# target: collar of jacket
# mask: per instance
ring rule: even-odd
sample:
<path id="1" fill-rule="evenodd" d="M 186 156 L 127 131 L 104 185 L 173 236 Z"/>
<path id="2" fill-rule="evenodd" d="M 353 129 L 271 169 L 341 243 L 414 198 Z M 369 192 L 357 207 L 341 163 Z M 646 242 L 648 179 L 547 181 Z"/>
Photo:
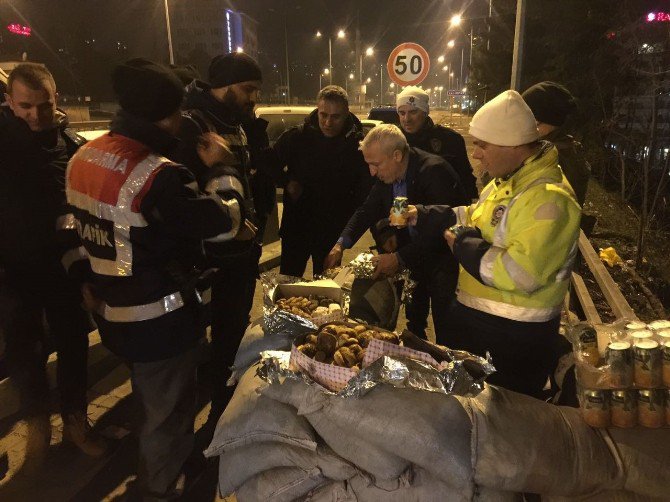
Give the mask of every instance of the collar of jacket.
<path id="1" fill-rule="evenodd" d="M 536 179 L 541 178 L 550 179 L 554 182 L 558 183 L 562 182 L 562 173 L 558 166 L 558 152 L 555 146 L 551 143 L 547 141 L 541 141 L 541 146 L 539 151 L 524 162 L 522 166 L 506 178 L 500 178 L 496 179 L 496 185 L 498 189 L 503 186 L 510 184 L 513 192 L 517 187 L 526 185 Z"/>
<path id="2" fill-rule="evenodd" d="M 149 147 L 152 151 L 164 156 L 169 156 L 174 150 L 178 141 L 175 137 L 164 131 L 152 123 L 121 110 L 120 110 L 114 118 L 110 127 L 110 132 L 118 134 L 135 140 Z"/>
<path id="3" fill-rule="evenodd" d="M 60 146 L 59 143 L 63 132 L 68 125 L 67 116 L 60 110 L 56 111 L 53 127 L 43 131 L 32 131 L 26 122 L 15 115 L 7 105 L 0 107 L 0 128 L 2 131 L 1 149 L 11 151 L 20 151 L 27 148 L 40 148 L 46 151 L 50 151 Z"/>
<path id="4" fill-rule="evenodd" d="M 356 138 L 358 134 L 362 134 L 362 125 L 360 121 L 353 113 L 350 112 L 341 134 L 336 137 L 331 139 L 342 138 L 348 139 L 352 137 Z M 305 128 L 320 136 L 325 137 L 321 131 L 318 121 L 318 109 L 314 109 L 305 120 Z"/>
<path id="5" fill-rule="evenodd" d="M 430 135 L 435 126 L 434 122 L 431 117 L 427 116 L 421 128 L 415 133 L 408 133 L 403 130 L 403 134 L 404 133 L 409 143 L 414 143 L 414 141 L 426 138 Z"/>
<path id="6" fill-rule="evenodd" d="M 241 124 L 241 120 L 237 114 L 227 106 L 216 99 L 211 93 L 211 86 L 205 82 L 194 80 L 186 87 L 186 93 L 183 110 L 197 109 L 205 113 L 215 121 L 226 127 L 236 127 Z"/>

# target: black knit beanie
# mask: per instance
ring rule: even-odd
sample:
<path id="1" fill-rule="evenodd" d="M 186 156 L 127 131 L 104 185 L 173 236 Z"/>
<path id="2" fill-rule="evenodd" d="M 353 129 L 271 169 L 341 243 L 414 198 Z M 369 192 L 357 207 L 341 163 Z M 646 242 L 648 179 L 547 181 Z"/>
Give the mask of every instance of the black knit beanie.
<path id="1" fill-rule="evenodd" d="M 159 121 L 171 115 L 180 107 L 184 96 L 184 86 L 178 77 L 168 68 L 160 64 L 141 58 L 135 58 L 118 65 L 114 70 L 112 76 L 113 87 L 118 97 L 121 108 L 130 114 L 143 118 L 151 122 Z"/>
<path id="2" fill-rule="evenodd" d="M 251 81 L 262 81 L 262 76 L 260 67 L 256 61 L 245 53 L 238 53 L 236 52 L 214 57 L 209 66 L 209 77 L 211 88 L 218 88 L 242 82 Z"/>
<path id="3" fill-rule="evenodd" d="M 559 127 L 565 123 L 569 114 L 573 112 L 576 107 L 575 99 L 569 91 L 563 86 L 557 83 L 548 81 L 544 81 L 534 85 L 527 89 L 522 95 L 523 98 L 533 113 L 537 121 Z"/>

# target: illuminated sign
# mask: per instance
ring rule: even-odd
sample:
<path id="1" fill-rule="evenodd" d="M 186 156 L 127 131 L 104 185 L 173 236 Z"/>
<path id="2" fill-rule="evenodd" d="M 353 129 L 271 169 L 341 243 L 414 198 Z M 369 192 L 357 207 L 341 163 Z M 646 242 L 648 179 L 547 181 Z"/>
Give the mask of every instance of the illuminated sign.
<path id="1" fill-rule="evenodd" d="M 670 13 L 662 12 L 650 12 L 647 16 L 646 18 L 647 22 L 670 22 Z"/>
<path id="2" fill-rule="evenodd" d="M 25 36 L 31 36 L 31 28 L 28 26 L 24 26 L 17 23 L 12 23 L 7 26 L 7 30 L 14 34 Z"/>

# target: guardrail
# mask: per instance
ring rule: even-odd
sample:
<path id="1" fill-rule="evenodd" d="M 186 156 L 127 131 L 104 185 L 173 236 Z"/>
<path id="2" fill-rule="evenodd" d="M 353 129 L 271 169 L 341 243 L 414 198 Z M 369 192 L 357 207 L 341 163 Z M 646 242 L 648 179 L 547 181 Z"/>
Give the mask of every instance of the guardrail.
<path id="1" fill-rule="evenodd" d="M 85 121 L 81 122 L 77 121 L 73 122 L 69 122 L 69 127 L 75 130 L 86 130 L 105 129 L 109 129 L 110 120 L 101 120 L 99 121 Z"/>
<path id="2" fill-rule="evenodd" d="M 616 283 L 611 276 L 583 231 L 580 231 L 579 242 L 579 250 L 588 268 L 594 277 L 607 303 L 611 309 L 617 320 L 622 319 L 633 321 L 638 320 L 636 313 L 629 304 Z M 572 272 L 572 292 L 576 297 L 588 322 L 598 324 L 602 322 L 601 317 L 582 277 L 578 273 Z"/>

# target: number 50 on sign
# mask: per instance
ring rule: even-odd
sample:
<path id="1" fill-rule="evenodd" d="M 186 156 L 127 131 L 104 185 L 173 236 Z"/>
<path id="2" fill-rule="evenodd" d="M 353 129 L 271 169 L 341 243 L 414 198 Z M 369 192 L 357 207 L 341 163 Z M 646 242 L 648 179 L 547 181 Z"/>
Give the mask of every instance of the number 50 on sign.
<path id="1" fill-rule="evenodd" d="M 430 60 L 427 51 L 421 46 L 415 43 L 408 42 L 399 45 L 392 51 L 387 62 L 387 70 L 390 77 L 397 85 L 403 86 L 416 85 L 423 81 L 428 74 L 430 67 Z"/>

